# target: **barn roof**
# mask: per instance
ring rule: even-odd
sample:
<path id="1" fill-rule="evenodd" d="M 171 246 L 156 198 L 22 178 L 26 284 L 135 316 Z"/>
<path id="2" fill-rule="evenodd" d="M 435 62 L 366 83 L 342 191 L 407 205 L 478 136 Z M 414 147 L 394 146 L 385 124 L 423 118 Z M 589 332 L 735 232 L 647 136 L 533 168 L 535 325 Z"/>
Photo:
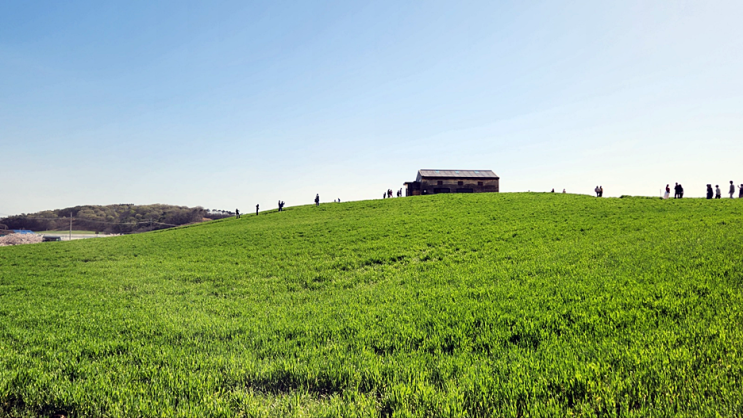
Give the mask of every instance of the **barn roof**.
<path id="1" fill-rule="evenodd" d="M 418 178 L 425 177 L 435 177 L 458 178 L 488 178 L 496 179 L 500 178 L 491 170 L 446 170 L 424 169 L 418 171 Z"/>

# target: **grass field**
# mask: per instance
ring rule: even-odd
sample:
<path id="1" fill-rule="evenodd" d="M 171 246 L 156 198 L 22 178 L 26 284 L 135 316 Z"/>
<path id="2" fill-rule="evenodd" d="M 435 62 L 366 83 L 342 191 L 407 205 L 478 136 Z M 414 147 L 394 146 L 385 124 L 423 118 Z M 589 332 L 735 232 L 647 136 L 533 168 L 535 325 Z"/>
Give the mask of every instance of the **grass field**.
<path id="1" fill-rule="evenodd" d="M 525 193 L 516 194 L 442 195 L 301 207 L 131 236 L 0 248 L 0 416 L 21 417 L 65 413 L 68 417 L 437 416 L 743 416 L 743 200 L 598 199 L 585 196 Z"/>

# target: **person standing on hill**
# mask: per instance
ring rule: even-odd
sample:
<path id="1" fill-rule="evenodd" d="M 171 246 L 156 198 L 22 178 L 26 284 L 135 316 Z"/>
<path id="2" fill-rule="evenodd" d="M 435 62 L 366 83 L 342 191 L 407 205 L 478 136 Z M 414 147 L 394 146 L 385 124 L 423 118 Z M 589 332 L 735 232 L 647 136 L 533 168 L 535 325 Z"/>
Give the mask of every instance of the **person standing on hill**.
<path id="1" fill-rule="evenodd" d="M 677 183 L 675 183 L 674 190 L 674 199 L 677 199 L 679 196 L 679 184 Z"/>
<path id="2" fill-rule="evenodd" d="M 708 199 L 712 199 L 714 193 L 711 184 L 707 184 L 706 197 Z"/>
<path id="3" fill-rule="evenodd" d="M 684 190 L 682 185 L 680 184 L 678 184 L 678 198 L 683 198 Z"/>
<path id="4" fill-rule="evenodd" d="M 235 213 L 236 215 L 236 219 L 239 219 L 240 217 L 239 209 L 236 209 Z"/>
<path id="5" fill-rule="evenodd" d="M 256 207 L 256 215 L 258 215 L 259 211 L 259 204 L 257 204 Z"/>
<path id="6" fill-rule="evenodd" d="M 740 185 L 739 194 L 739 198 L 743 198 L 743 184 Z"/>
<path id="7" fill-rule="evenodd" d="M 721 191 L 718 184 L 717 186 L 716 184 L 715 189 L 715 197 L 716 199 L 720 199 L 721 197 Z"/>
<path id="8" fill-rule="evenodd" d="M 599 186 L 599 197 L 603 197 L 603 186 Z"/>
<path id="9" fill-rule="evenodd" d="M 665 192 L 663 196 L 663 199 L 668 199 L 670 195 L 670 188 L 669 184 L 667 184 L 665 190 Z"/>
<path id="10" fill-rule="evenodd" d="M 729 195 L 731 199 L 734 197 L 735 191 L 735 186 L 733 182 L 734 181 L 730 181 L 729 191 Z"/>
<path id="11" fill-rule="evenodd" d="M 599 186 L 596 186 L 594 190 L 597 198 L 598 196 L 599 198 Z"/>
<path id="12" fill-rule="evenodd" d="M 317 207 L 318 205 L 319 207 L 320 197 L 319 199 L 319 194 L 316 194 L 316 196 L 314 200 L 314 201 Z"/>

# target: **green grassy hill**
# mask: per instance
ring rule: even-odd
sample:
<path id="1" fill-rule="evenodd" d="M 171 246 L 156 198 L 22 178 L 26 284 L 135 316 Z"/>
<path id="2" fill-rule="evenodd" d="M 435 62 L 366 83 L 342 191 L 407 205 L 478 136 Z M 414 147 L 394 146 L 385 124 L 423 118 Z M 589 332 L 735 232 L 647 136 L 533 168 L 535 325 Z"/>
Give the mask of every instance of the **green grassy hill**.
<path id="1" fill-rule="evenodd" d="M 443 195 L 301 207 L 132 236 L 0 248 L 0 416 L 45 416 L 64 412 L 68 417 L 213 416 L 710 416 L 743 416 L 743 200 L 598 199 L 584 196 L 533 194 Z"/>

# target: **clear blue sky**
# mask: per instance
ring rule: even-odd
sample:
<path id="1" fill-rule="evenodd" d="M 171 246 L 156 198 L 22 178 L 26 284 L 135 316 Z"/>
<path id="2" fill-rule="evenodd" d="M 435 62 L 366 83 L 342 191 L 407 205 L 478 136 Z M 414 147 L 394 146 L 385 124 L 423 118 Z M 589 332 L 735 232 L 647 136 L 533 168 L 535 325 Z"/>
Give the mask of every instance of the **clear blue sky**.
<path id="1" fill-rule="evenodd" d="M 656 195 L 666 183 L 681 182 L 689 195 L 702 195 L 705 184 L 743 183 L 743 7 L 742 1 L 678 1 L 483 1 L 461 2 L 339 1 L 335 2 L 157 1 L 98 2 L 10 1 L 0 2 L 0 214 L 6 215 L 82 204 L 165 203 L 251 212 L 257 203 L 267 210 L 282 198 L 289 206 L 310 203 L 317 192 L 323 201 L 379 198 L 386 188 L 398 189 L 421 168 L 491 169 L 500 175 L 503 192 L 563 190 L 588 194 L 600 183 L 609 197 L 623 194 Z"/>

